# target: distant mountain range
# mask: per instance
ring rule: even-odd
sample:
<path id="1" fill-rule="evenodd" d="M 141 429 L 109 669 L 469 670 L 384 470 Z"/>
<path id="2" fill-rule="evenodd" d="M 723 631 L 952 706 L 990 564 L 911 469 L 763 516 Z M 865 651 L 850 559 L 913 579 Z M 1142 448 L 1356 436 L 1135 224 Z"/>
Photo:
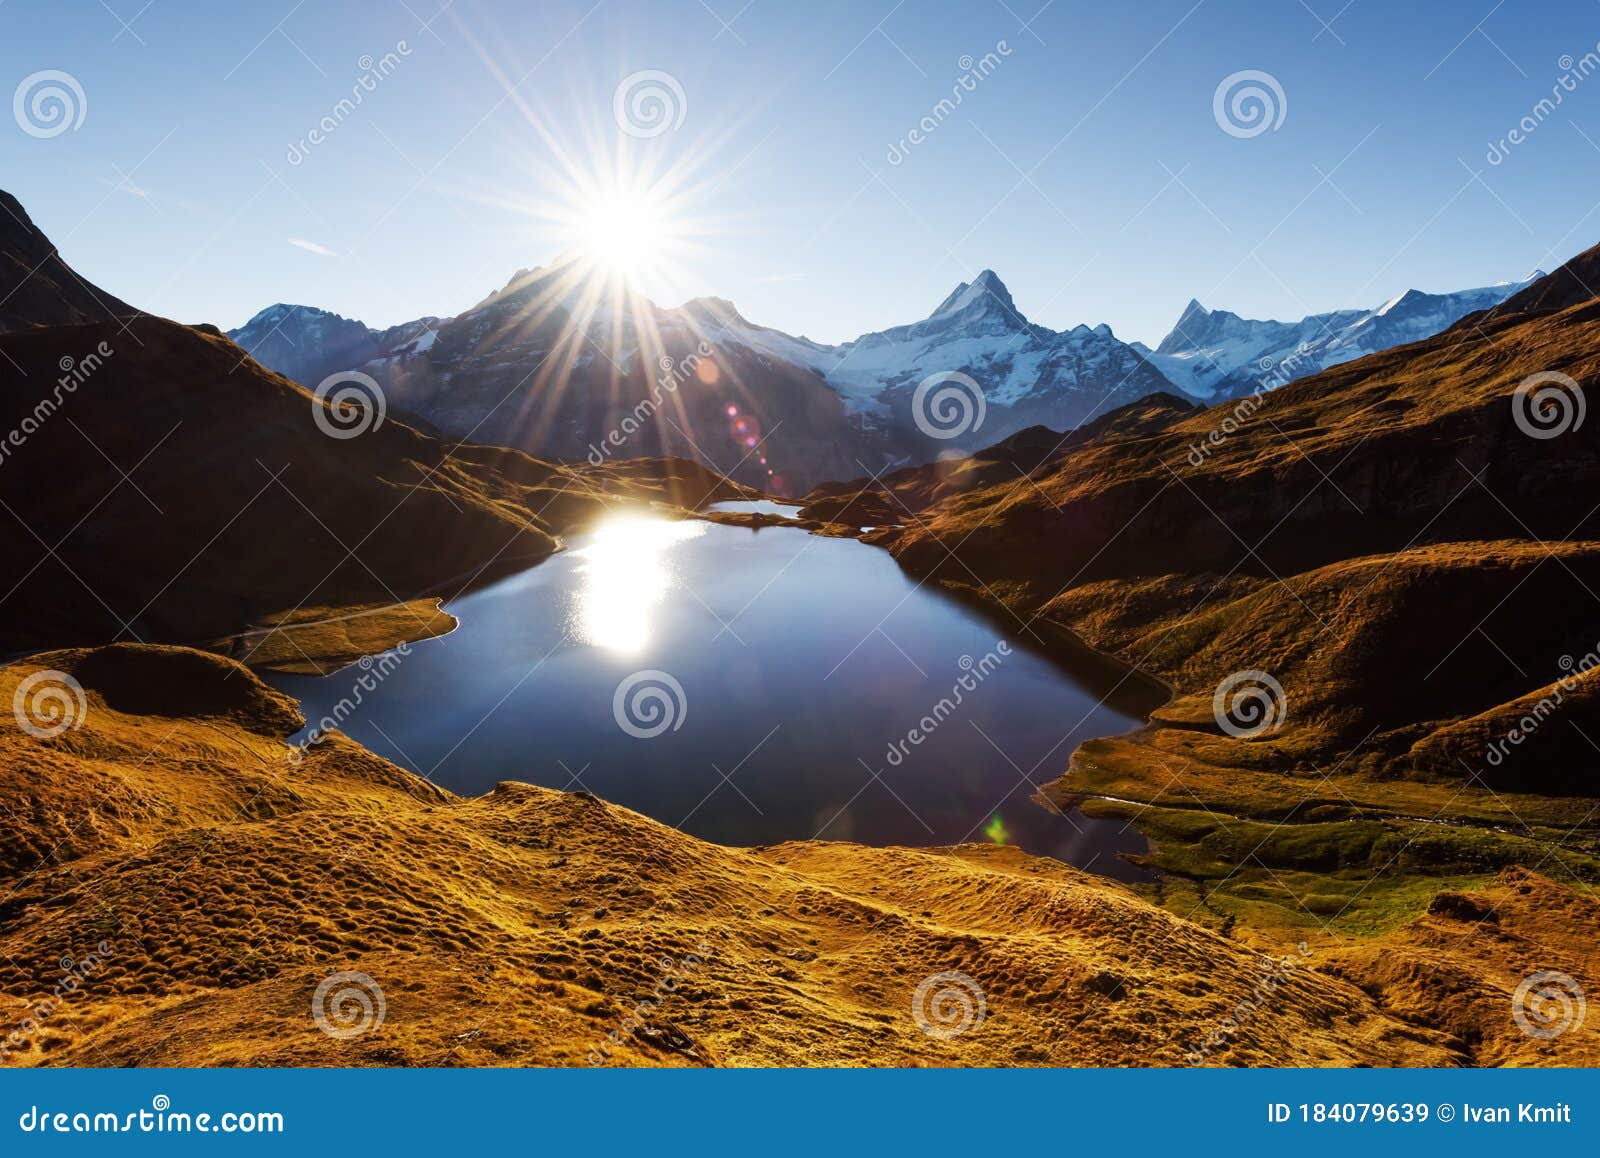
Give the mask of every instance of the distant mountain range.
<path id="1" fill-rule="evenodd" d="M 1192 299 L 1172 330 L 1154 351 L 1140 343 L 1132 344 L 1176 386 L 1196 399 L 1215 400 L 1250 393 L 1263 384 L 1270 388 L 1364 356 L 1433 336 L 1470 314 L 1492 308 L 1545 275 L 1538 270 L 1526 280 L 1435 295 L 1411 289 L 1373 309 L 1342 310 L 1310 315 L 1297 322 L 1250 320 L 1225 310 L 1208 310 Z"/>
<path id="2" fill-rule="evenodd" d="M 228 335 L 265 365 L 312 387 L 335 371 L 360 370 L 377 378 L 396 411 L 447 436 L 567 458 L 676 454 L 704 461 L 742 481 L 795 494 L 818 482 L 980 449 L 1034 425 L 1067 430 L 1156 392 L 1212 401 L 1278 385 L 1360 356 L 1431 336 L 1476 311 L 1490 309 L 1534 280 L 1441 294 L 1408 291 L 1378 306 L 1311 315 L 1296 322 L 1254 321 L 1192 301 L 1157 348 L 1118 339 L 1105 324 L 1055 331 L 1027 320 L 993 270 L 958 285 L 926 318 L 832 346 L 752 323 L 724 298 L 699 298 L 670 310 L 596 281 L 581 264 L 572 261 L 517 273 L 505 287 L 453 319 L 423 318 L 381 331 L 311 306 L 277 304 Z M 662 391 L 662 382 L 710 358 L 718 367 Z"/>

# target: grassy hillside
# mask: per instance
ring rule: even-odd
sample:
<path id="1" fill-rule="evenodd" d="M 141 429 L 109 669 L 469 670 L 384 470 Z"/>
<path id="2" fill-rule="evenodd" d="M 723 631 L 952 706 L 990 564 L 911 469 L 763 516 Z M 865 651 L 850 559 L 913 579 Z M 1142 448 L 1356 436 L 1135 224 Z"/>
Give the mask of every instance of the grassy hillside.
<path id="1" fill-rule="evenodd" d="M 1098 877 L 1001 847 L 911 851 L 816 841 L 748 851 L 710 845 L 593 797 L 506 782 L 482 799 L 455 798 L 335 735 L 292 763 L 282 738 L 301 723 L 293 703 L 229 660 L 186 649 L 125 646 L 47 654 L 0 671 L 0 698 L 42 669 L 70 673 L 86 690 L 75 726 L 43 740 L 0 716 L 1 975 L 12 1064 L 163 1065 L 626 1064 L 630 1065 L 1413 1064 L 1595 1062 L 1600 1048 L 1594 1027 L 1543 1042 L 1520 1033 L 1508 1018 L 1510 995 L 1528 961 L 1558 963 L 1591 985 L 1600 907 L 1556 881 L 1517 871 L 1376 941 L 1312 931 L 1283 940 L 1221 935 Z M 1462 994 L 1443 1026 L 1428 1002 L 1444 991 Z M 68 993 L 51 998 L 67 957 L 83 977 Z"/>

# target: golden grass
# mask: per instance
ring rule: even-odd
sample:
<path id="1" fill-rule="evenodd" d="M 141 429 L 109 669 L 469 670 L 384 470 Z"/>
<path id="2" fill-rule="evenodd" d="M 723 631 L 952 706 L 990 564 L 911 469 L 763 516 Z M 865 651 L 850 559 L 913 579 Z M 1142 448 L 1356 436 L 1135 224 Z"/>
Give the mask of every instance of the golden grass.
<path id="1" fill-rule="evenodd" d="M 1597 1058 L 1594 1030 L 1537 1043 L 1505 1021 L 1515 970 L 1598 920 L 1594 904 L 1557 884 L 1520 874 L 1485 894 L 1510 942 L 1449 947 L 1460 920 L 1430 915 L 1402 929 L 1383 952 L 1409 946 L 1476 995 L 1465 1030 L 1440 1030 L 1415 989 L 1424 983 L 1350 940 L 1318 931 L 1229 937 L 1169 912 L 1124 887 L 1012 849 L 907 850 L 812 842 L 745 850 L 710 845 L 595 798 L 507 782 L 481 799 L 459 799 L 411 776 L 336 734 L 293 763 L 281 738 L 300 723 L 292 702 L 231 661 L 184 649 L 127 646 L 45 655 L 0 671 L 0 699 L 42 667 L 71 673 L 84 684 L 87 709 L 78 727 L 41 740 L 0 718 L 0 808 L 7 850 L 0 907 L 0 984 L 12 1033 L 60 974 L 60 961 L 108 944 L 108 961 L 9 1050 L 13 1064 L 334 1065 L 623 1065 L 1179 1065 L 1258 989 L 1264 950 L 1296 959 L 1284 982 L 1210 1048 L 1205 1064 L 1452 1064 L 1485 1059 L 1574 1063 Z M 311 1010 L 323 979 L 344 970 L 366 973 L 384 994 L 383 1024 L 344 1041 L 320 1031 Z M 924 1033 L 913 1013 L 918 985 L 943 971 L 960 971 L 982 988 L 985 1021 L 949 1041 Z M 1592 984 L 1593 960 L 1563 949 L 1554 957 Z"/>

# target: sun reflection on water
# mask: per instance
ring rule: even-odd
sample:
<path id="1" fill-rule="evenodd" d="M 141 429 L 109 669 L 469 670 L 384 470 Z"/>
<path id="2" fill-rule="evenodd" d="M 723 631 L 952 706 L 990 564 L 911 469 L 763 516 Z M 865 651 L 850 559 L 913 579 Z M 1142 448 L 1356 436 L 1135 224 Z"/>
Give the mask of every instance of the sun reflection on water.
<path id="1" fill-rule="evenodd" d="M 624 654 L 638 654 L 651 639 L 655 608 L 679 580 L 668 554 L 673 546 L 706 533 L 705 522 L 670 520 L 639 514 L 613 516 L 598 526 L 585 546 L 573 551 L 583 583 L 577 595 L 572 633 L 582 642 Z"/>

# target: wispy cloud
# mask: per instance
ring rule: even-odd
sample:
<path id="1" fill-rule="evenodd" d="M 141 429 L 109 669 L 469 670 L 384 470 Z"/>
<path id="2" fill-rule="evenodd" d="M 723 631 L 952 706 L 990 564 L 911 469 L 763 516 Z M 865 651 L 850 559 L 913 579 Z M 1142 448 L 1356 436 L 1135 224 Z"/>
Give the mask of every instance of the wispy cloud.
<path id="1" fill-rule="evenodd" d="M 291 245 L 313 254 L 328 257 L 339 257 L 337 252 L 325 246 L 308 240 L 297 238 L 289 238 L 288 241 Z"/>
<path id="2" fill-rule="evenodd" d="M 159 213 L 165 214 L 167 210 L 176 209 L 198 213 L 210 213 L 209 207 L 202 202 L 164 191 L 159 192 L 133 181 L 129 175 L 123 174 L 119 171 L 119 179 L 114 181 L 104 178 L 98 178 L 100 184 L 113 191 L 141 200 Z"/>
<path id="3" fill-rule="evenodd" d="M 112 181 L 101 178 L 101 183 L 107 187 L 147 201 L 152 201 L 152 196 L 148 190 L 125 178 L 116 181 Z"/>

